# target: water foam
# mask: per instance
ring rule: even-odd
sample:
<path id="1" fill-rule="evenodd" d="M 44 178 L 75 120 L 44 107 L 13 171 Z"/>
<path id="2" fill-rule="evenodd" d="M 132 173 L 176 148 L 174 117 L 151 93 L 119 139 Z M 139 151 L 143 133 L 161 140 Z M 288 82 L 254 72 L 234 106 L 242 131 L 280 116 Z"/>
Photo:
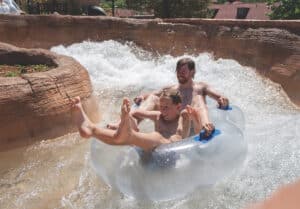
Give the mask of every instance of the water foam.
<path id="1" fill-rule="evenodd" d="M 59 139 L 40 144 L 28 149 L 26 160 L 12 169 L 1 170 L 0 189 L 4 195 L 0 197 L 0 205 L 8 206 L 12 205 L 12 199 L 19 198 L 13 204 L 22 207 L 38 207 L 37 200 L 42 201 L 46 204 L 51 201 L 47 198 L 49 194 L 42 189 L 46 183 L 46 188 L 53 188 L 62 187 L 62 191 L 71 191 L 61 195 L 61 204 L 59 208 L 176 208 L 208 208 L 212 209 L 219 208 L 225 209 L 240 208 L 246 203 L 264 198 L 281 184 L 290 182 L 300 177 L 300 111 L 292 105 L 280 86 L 257 75 L 253 69 L 242 66 L 234 60 L 216 59 L 210 54 L 205 53 L 191 56 L 196 62 L 197 72 L 195 80 L 208 82 L 229 97 L 231 101 L 241 107 L 246 117 L 245 137 L 249 146 L 247 161 L 243 169 L 221 182 L 211 190 L 199 190 L 190 196 L 180 200 L 163 203 L 142 203 L 125 199 L 117 194 L 108 190 L 86 163 L 89 159 L 83 161 L 76 158 L 86 156 L 88 145 L 81 149 L 76 146 L 70 146 L 58 143 Z M 138 48 L 131 43 L 123 44 L 113 41 L 106 41 L 101 43 L 85 42 L 65 47 L 61 46 L 53 47 L 53 51 L 73 57 L 86 67 L 90 74 L 96 92 L 99 96 L 101 108 L 109 113 L 103 116 L 106 121 L 111 121 L 118 117 L 120 103 L 123 96 L 132 97 L 142 91 L 149 91 L 168 85 L 176 83 L 176 78 L 174 73 L 176 62 L 179 58 L 168 55 L 159 57 L 153 56 L 149 53 Z M 78 176 L 77 185 L 65 185 L 69 176 Z M 34 172 L 40 173 L 38 182 L 31 180 Z M 27 192 L 29 195 L 20 195 L 20 191 Z M 2 159 L 8 156 L 2 153 Z M 66 137 L 62 141 L 71 140 Z M 72 178 L 72 182 L 76 182 L 76 178 Z M 61 168 L 65 172 L 62 176 Z M 14 181 L 17 176 L 18 182 Z M 55 184 L 50 183 L 55 180 Z M 42 163 L 39 159 L 43 159 Z"/>

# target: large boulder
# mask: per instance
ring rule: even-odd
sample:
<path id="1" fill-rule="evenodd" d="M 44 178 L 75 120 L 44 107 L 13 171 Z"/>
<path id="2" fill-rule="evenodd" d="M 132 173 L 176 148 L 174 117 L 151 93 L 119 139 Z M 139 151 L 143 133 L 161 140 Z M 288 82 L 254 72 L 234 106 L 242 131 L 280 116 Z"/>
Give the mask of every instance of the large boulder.
<path id="1" fill-rule="evenodd" d="M 28 49 L 18 48 L 11 45 L 0 43 L 0 64 L 12 65 L 21 64 L 19 65 L 42 64 L 50 67 L 50 71 L 23 74 L 19 77 L 0 77 L 0 144 L 1 150 L 21 145 L 28 144 L 38 140 L 57 137 L 75 130 L 76 127 L 71 123 L 71 118 L 69 102 L 69 97 L 79 96 L 83 99 L 84 106 L 92 120 L 96 122 L 98 119 L 98 108 L 93 92 L 88 72 L 76 61 L 72 58 L 59 55 L 44 49 Z"/>

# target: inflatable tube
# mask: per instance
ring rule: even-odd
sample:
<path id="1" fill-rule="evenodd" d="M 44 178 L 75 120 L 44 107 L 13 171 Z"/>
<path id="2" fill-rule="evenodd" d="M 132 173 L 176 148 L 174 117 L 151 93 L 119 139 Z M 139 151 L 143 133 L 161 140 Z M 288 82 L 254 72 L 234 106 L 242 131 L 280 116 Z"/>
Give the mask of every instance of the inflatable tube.
<path id="1" fill-rule="evenodd" d="M 216 119 L 218 120 L 227 121 L 232 123 L 243 131 L 245 130 L 245 120 L 244 115 L 242 111 L 239 107 L 235 105 L 231 105 L 224 109 L 217 108 L 216 102 L 210 98 L 208 98 L 206 99 L 209 112 L 209 115 L 212 120 L 213 123 Z"/>
<path id="2" fill-rule="evenodd" d="M 244 119 L 243 115 L 239 108 L 237 111 L 233 105 L 229 110 L 210 109 L 211 117 L 215 125 L 216 130 L 211 138 L 202 140 L 201 135 L 195 135 L 181 141 L 169 144 L 159 146 L 152 153 L 145 153 L 139 148 L 127 146 L 113 146 L 107 145 L 98 140 L 93 139 L 91 143 L 91 158 L 92 164 L 97 174 L 109 185 L 114 189 L 116 189 L 128 197 L 132 197 L 137 199 L 158 201 L 176 199 L 184 196 L 192 192 L 199 187 L 206 187 L 214 184 L 232 172 L 236 168 L 243 163 L 247 152 L 247 144 L 243 138 L 243 123 L 238 127 L 234 124 Z"/>

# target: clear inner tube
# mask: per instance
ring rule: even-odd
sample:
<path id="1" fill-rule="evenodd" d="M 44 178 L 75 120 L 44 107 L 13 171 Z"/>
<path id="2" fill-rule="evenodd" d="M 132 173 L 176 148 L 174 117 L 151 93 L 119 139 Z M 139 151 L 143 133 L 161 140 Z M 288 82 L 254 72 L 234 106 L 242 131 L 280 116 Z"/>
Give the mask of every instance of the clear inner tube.
<path id="1" fill-rule="evenodd" d="M 230 106 L 227 110 L 223 110 L 209 106 L 209 114 L 216 128 L 214 135 L 208 139 L 202 139 L 198 134 L 174 143 L 162 145 L 151 152 L 147 153 L 137 147 L 125 146 L 112 146 L 105 144 L 98 140 L 93 139 L 91 143 L 91 158 L 92 164 L 96 172 L 106 183 L 126 196 L 138 199 L 161 201 L 174 199 L 183 197 L 192 192 L 198 188 L 213 185 L 218 181 L 229 175 L 244 162 L 247 152 L 247 144 L 243 136 L 243 132 L 245 125 L 243 113 L 237 106 Z"/>

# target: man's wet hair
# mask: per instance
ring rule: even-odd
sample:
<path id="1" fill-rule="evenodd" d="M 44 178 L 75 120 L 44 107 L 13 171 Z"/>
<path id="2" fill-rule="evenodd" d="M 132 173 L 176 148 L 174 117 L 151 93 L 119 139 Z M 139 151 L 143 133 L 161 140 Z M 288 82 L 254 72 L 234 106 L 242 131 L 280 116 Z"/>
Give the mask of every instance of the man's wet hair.
<path id="1" fill-rule="evenodd" d="M 176 105 L 182 103 L 182 98 L 180 92 L 176 90 L 166 89 L 164 90 L 163 90 L 161 95 L 160 98 L 162 98 L 171 99 L 172 103 Z"/>
<path id="2" fill-rule="evenodd" d="M 187 64 L 189 70 L 192 71 L 190 70 L 195 70 L 195 62 L 190 58 L 181 58 L 183 59 L 179 59 L 177 62 L 176 69 L 176 71 L 183 66 Z"/>

